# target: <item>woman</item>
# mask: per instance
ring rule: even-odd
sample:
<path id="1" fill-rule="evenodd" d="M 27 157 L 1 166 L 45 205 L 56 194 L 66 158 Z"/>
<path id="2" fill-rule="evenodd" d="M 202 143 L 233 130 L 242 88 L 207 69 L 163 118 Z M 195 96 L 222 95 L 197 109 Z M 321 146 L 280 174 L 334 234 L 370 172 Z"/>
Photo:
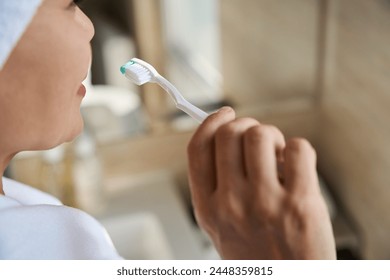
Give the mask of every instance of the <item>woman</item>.
<path id="1" fill-rule="evenodd" d="M 223 108 L 218 112 L 212 115 L 200 126 L 190 143 L 188 149 L 191 192 L 198 222 L 209 234 L 222 257 L 233 259 L 292 259 L 335 258 L 334 242 L 330 221 L 325 204 L 320 193 L 315 166 L 315 152 L 305 140 L 295 139 L 285 142 L 283 135 L 274 127 L 263 125 L 252 119 L 236 119 L 232 108 Z M 72 0 L 0 0 L 0 172 L 4 171 L 11 158 L 20 151 L 48 149 L 73 139 L 82 131 L 83 124 L 80 112 L 80 104 L 85 94 L 85 88 L 81 83 L 86 77 L 91 58 L 90 42 L 94 33 L 93 25 Z M 103 228 L 93 218 L 78 210 L 64 206 L 54 198 L 31 188 L 3 178 L 0 182 L 0 259 L 116 259 L 120 258 Z M 277 162 L 283 163 L 283 170 L 278 175 Z"/>

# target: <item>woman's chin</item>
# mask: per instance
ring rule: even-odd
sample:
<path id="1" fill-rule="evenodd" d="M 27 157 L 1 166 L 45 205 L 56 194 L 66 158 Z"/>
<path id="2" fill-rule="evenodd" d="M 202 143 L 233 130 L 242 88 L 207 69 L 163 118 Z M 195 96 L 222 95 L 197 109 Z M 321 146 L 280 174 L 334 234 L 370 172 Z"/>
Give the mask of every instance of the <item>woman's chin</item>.
<path id="1" fill-rule="evenodd" d="M 68 134 L 66 138 L 65 136 L 64 142 L 71 142 L 83 132 L 84 127 L 84 123 L 82 119 L 78 123 L 78 124 L 73 126 L 71 130 Z"/>
<path id="2" fill-rule="evenodd" d="M 80 118 L 74 123 L 70 126 L 68 130 L 64 131 L 62 135 L 56 142 L 54 146 L 57 146 L 64 143 L 68 143 L 73 141 L 76 138 L 82 133 L 84 128 L 84 124 L 83 120 L 80 115 Z"/>
<path id="3" fill-rule="evenodd" d="M 31 145 L 23 147 L 18 151 L 33 151 L 48 150 L 53 148 L 62 144 L 71 142 L 78 136 L 83 132 L 84 127 L 84 123 L 80 112 L 79 115 L 73 118 L 72 122 L 68 122 L 68 125 L 62 126 L 61 127 L 57 125 L 55 130 L 53 126 L 50 130 L 46 128 L 44 132 L 37 134 L 34 143 L 30 143 Z"/>

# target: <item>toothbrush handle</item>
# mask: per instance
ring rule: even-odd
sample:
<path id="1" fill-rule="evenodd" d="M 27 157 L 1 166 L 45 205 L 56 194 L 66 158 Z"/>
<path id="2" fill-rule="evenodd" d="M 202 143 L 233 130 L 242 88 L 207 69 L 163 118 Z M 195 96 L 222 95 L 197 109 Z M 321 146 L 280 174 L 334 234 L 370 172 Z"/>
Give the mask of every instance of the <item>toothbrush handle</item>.
<path id="1" fill-rule="evenodd" d="M 154 77 L 154 82 L 158 84 L 171 96 L 175 103 L 177 108 L 183 111 L 200 123 L 202 123 L 208 116 L 208 114 L 203 111 L 186 100 L 177 89 L 175 86 L 162 76 L 158 74 Z"/>
<path id="2" fill-rule="evenodd" d="M 189 102 L 185 100 L 185 102 L 183 103 L 179 103 L 176 105 L 178 109 L 182 110 L 194 119 L 200 123 L 202 123 L 208 116 L 208 114 L 203 111 Z"/>

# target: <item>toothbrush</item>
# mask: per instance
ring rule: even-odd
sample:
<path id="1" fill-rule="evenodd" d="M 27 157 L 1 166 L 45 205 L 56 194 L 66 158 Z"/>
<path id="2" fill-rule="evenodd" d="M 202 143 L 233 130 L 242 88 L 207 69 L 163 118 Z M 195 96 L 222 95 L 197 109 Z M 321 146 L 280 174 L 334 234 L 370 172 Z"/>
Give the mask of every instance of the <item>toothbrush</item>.
<path id="1" fill-rule="evenodd" d="M 127 78 L 135 84 L 139 86 L 148 83 L 155 83 L 162 87 L 170 96 L 174 101 L 177 108 L 183 111 L 201 124 L 209 115 L 189 102 L 182 96 L 175 86 L 166 79 L 159 74 L 155 68 L 151 65 L 142 60 L 137 58 L 133 58 L 128 62 L 120 68 L 121 73 Z"/>

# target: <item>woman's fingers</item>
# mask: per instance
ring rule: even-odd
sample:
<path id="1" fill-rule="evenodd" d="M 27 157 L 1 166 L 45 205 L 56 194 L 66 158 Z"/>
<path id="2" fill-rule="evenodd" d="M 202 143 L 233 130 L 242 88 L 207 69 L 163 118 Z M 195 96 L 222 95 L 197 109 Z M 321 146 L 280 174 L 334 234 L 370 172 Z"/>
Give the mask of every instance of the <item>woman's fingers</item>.
<path id="1" fill-rule="evenodd" d="M 208 199 L 216 187 L 216 180 L 215 145 L 215 135 L 218 129 L 225 124 L 234 120 L 235 118 L 235 111 L 229 107 L 224 107 L 216 113 L 207 118 L 200 126 L 194 135 L 188 146 L 187 153 L 188 153 L 190 186 L 192 195 L 194 202 L 201 201 Z"/>
<path id="2" fill-rule="evenodd" d="M 215 146 L 217 173 L 217 184 L 218 188 L 229 188 L 227 187 L 239 188 L 239 184 L 246 178 L 246 173 L 244 159 L 243 136 L 246 131 L 252 127 L 259 125 L 259 122 L 253 119 L 247 118 L 243 118 L 241 119 L 237 119 L 220 127 L 216 133 L 215 140 Z"/>
<path id="3" fill-rule="evenodd" d="M 288 141 L 285 148 L 284 153 L 284 168 L 285 186 L 288 190 L 300 192 L 304 192 L 311 191 L 307 189 L 308 186 L 317 190 L 318 190 L 318 179 L 316 169 L 316 155 L 315 151 L 311 145 L 306 139 L 295 138 Z"/>
<path id="4" fill-rule="evenodd" d="M 278 159 L 282 153 L 285 146 L 285 139 L 281 132 L 276 127 L 265 125 L 259 125 L 254 127 L 253 127 L 246 132 L 244 138 L 245 162 L 248 178 L 252 183 L 253 185 L 260 186 L 264 188 L 274 188 L 275 186 L 279 186 L 278 171 Z"/>

